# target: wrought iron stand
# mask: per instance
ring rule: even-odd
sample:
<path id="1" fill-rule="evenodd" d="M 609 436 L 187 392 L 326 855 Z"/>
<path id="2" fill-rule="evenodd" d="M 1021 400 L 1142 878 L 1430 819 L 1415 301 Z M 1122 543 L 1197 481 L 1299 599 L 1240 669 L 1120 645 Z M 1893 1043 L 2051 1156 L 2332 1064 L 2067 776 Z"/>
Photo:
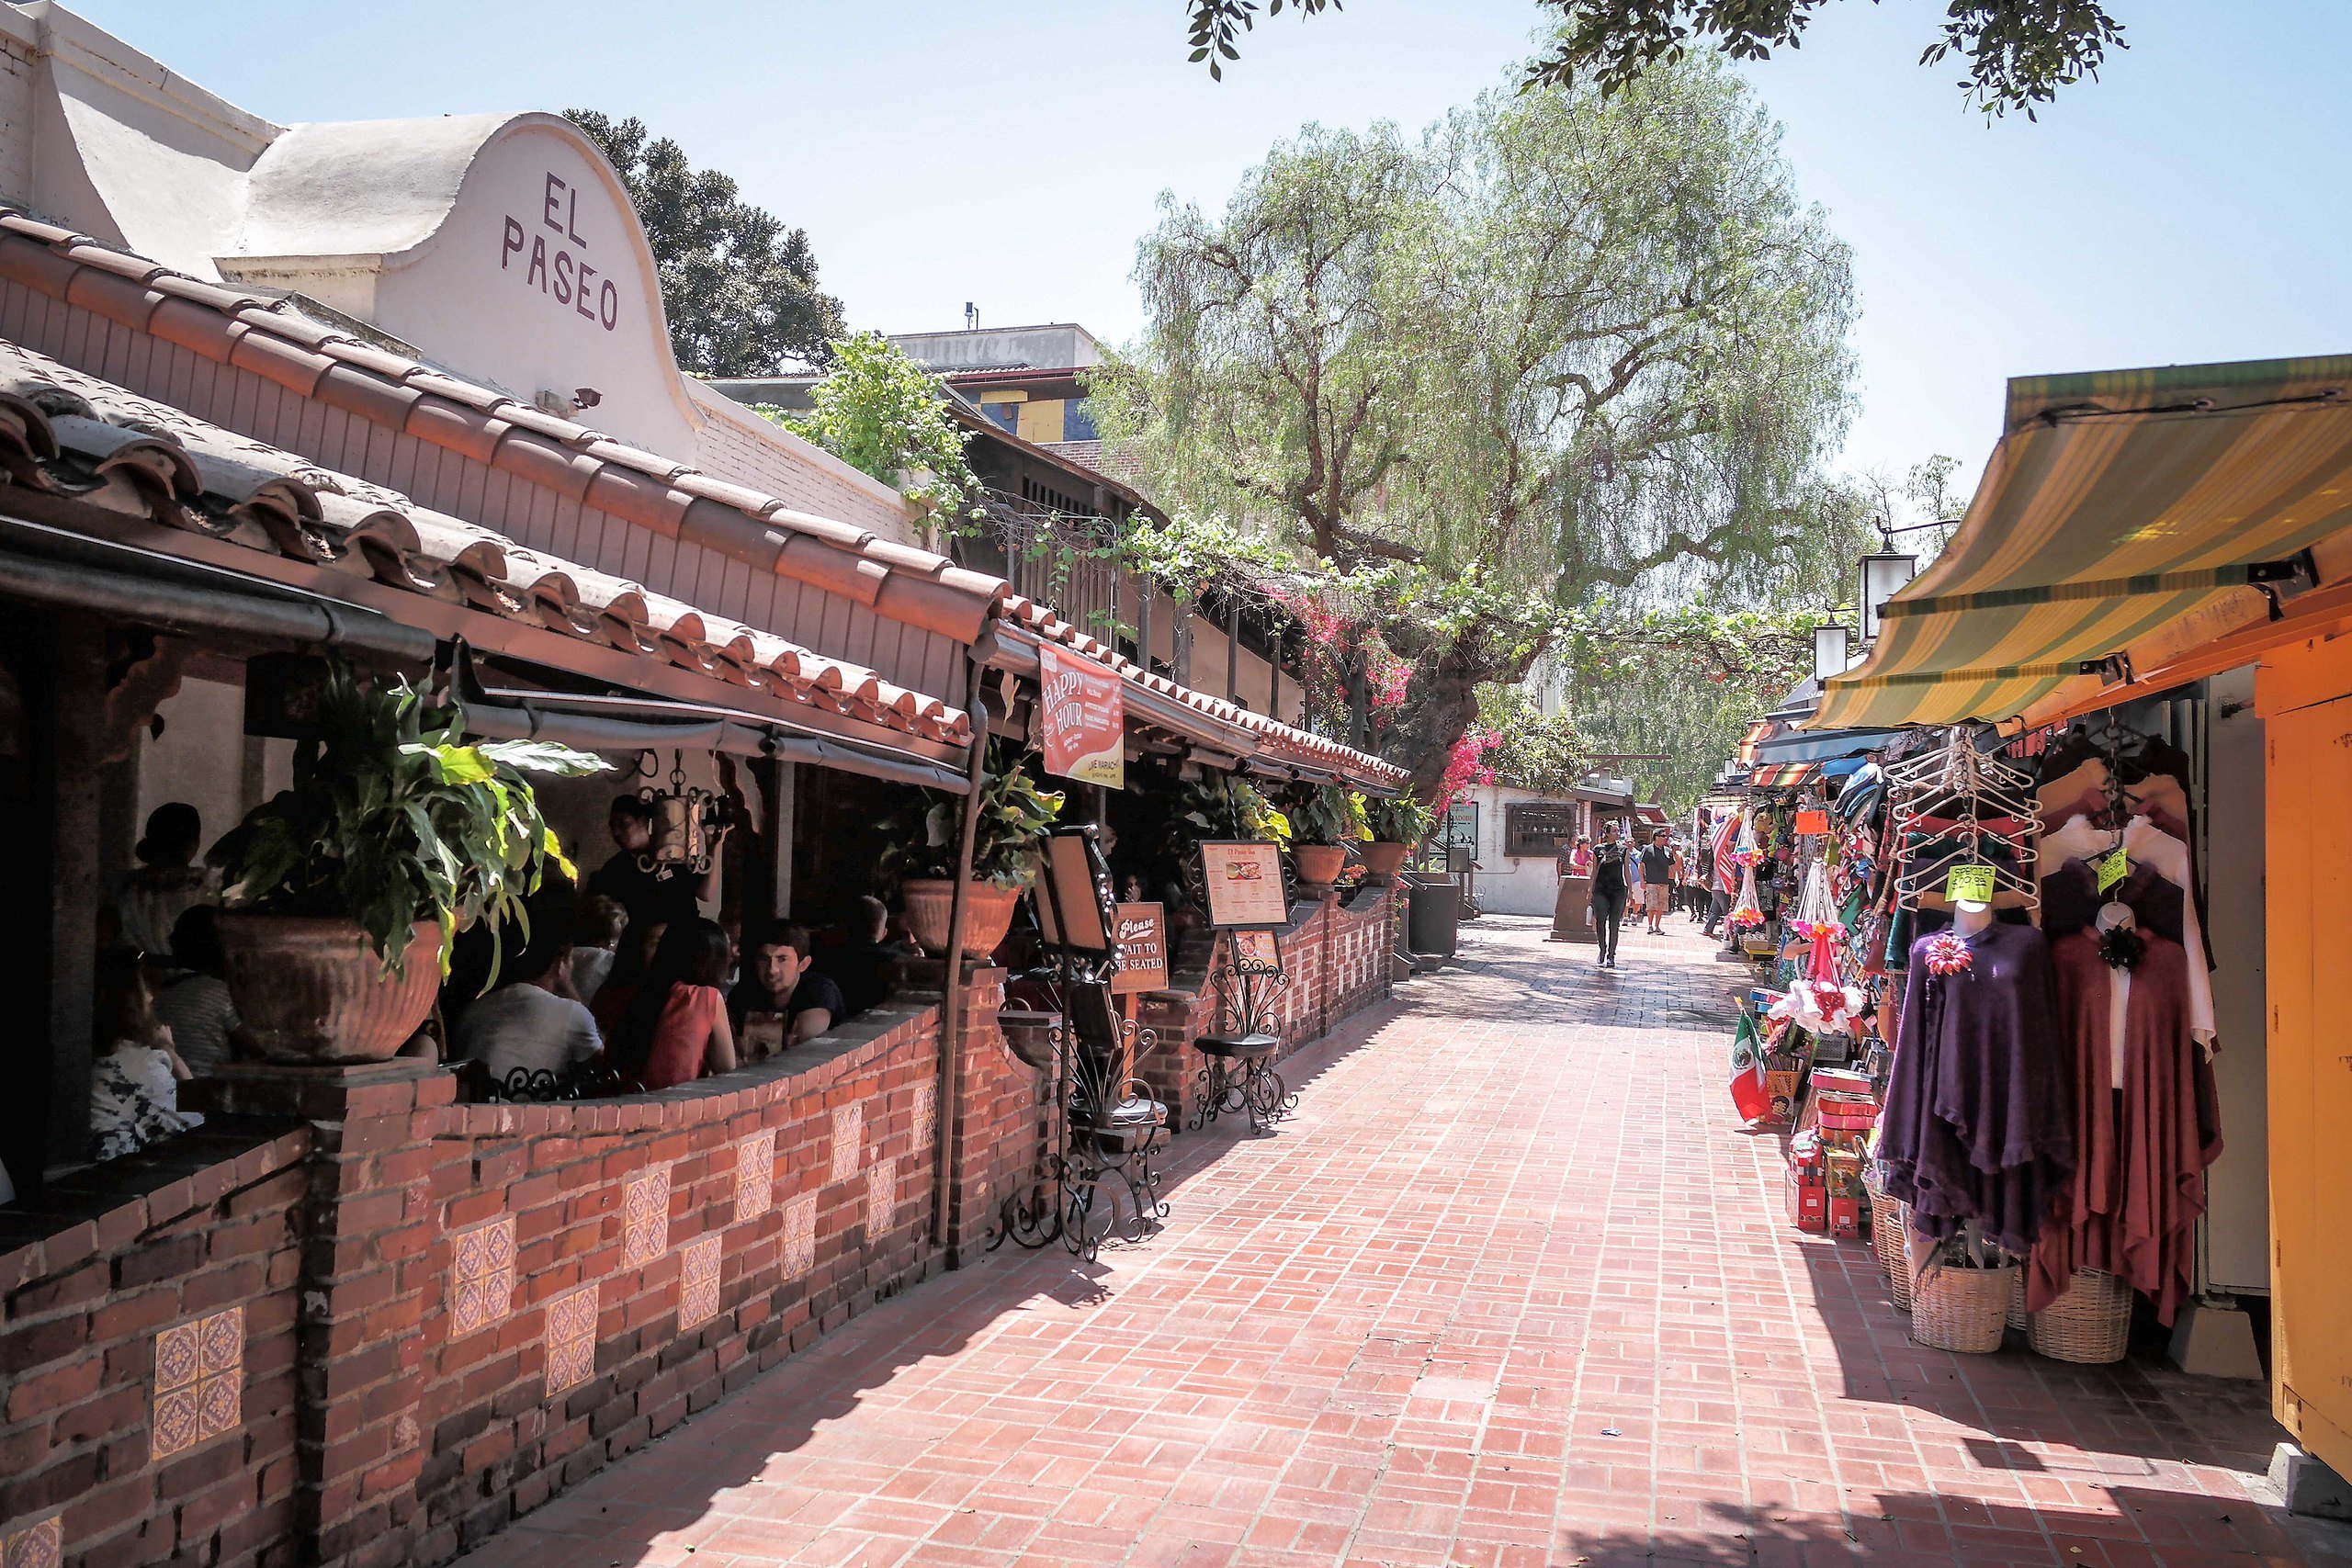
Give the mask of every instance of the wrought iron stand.
<path id="1" fill-rule="evenodd" d="M 1054 1074 L 1040 1160 L 1027 1185 L 1003 1199 L 990 1250 L 1009 1239 L 1028 1249 L 1058 1241 L 1090 1262 L 1106 1238 L 1139 1243 L 1154 1231 L 1168 1213 L 1152 1157 L 1164 1146 L 1168 1111 L 1131 1072 L 1135 1050 L 1151 1046 L 1155 1035 L 1121 1016 L 1109 988 L 1118 953 L 1107 940 L 1100 953 L 1057 942 L 1054 1002 L 1062 1021 L 1052 1032 Z M 1099 870 L 1095 884 L 1102 930 L 1111 925 L 1109 878 L 1089 828 L 1057 830 L 1056 839 L 1079 838 L 1087 863 Z M 1060 904 L 1064 892 L 1051 877 L 1040 886 L 1039 897 L 1055 900 L 1048 934 L 1073 933 L 1089 928 Z"/>
<path id="2" fill-rule="evenodd" d="M 1262 1027 L 1273 1015 L 1272 1002 L 1289 982 L 1281 969 L 1250 966 L 1238 957 L 1234 968 L 1216 973 L 1220 1017 L 1231 1020 L 1230 1031 L 1196 1038 L 1195 1048 L 1206 1059 L 1196 1076 L 1198 1108 L 1187 1125 L 1194 1131 L 1215 1122 L 1221 1114 L 1246 1114 L 1252 1135 L 1263 1135 L 1295 1109 L 1296 1098 L 1272 1063 L 1280 1040 Z"/>

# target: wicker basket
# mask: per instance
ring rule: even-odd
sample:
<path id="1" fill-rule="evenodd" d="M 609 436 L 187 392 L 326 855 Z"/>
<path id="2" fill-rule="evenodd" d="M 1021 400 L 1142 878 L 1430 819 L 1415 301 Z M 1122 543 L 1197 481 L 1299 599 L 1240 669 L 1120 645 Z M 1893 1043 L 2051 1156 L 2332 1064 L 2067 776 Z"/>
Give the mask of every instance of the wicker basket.
<path id="1" fill-rule="evenodd" d="M 1913 1276 L 1911 1340 L 1923 1346 L 1972 1354 L 1987 1354 L 2000 1349 L 2006 1327 L 2006 1311 L 2016 1265 L 1995 1269 L 1937 1268 Z M 1916 1242 L 1906 1251 L 1906 1268 L 1917 1269 Z"/>
<path id="2" fill-rule="evenodd" d="M 2025 1270 L 2019 1267 L 2014 1273 L 2006 1312 L 2006 1327 L 2025 1332 L 2029 1327 L 2029 1314 L 2026 1303 L 2026 1288 Z"/>
<path id="3" fill-rule="evenodd" d="M 2128 1349 L 2133 1297 L 2131 1287 L 2118 1276 L 2097 1270 L 2076 1270 L 2067 1291 L 2047 1308 L 2031 1314 L 2029 1331 L 2031 1347 L 2041 1355 L 2064 1361 L 2087 1364 L 2104 1364 L 2122 1360 Z"/>
<path id="4" fill-rule="evenodd" d="M 1909 1313 L 1913 1308 L 1912 1276 L 1907 1258 L 1907 1243 L 1909 1206 L 1897 1201 L 1890 1201 L 1886 1227 L 1882 1231 L 1874 1230 L 1874 1247 L 1878 1249 L 1881 1264 L 1887 1271 L 1892 1303 L 1898 1312 Z M 1872 1224 L 1877 1224 L 1875 1213 Z"/>

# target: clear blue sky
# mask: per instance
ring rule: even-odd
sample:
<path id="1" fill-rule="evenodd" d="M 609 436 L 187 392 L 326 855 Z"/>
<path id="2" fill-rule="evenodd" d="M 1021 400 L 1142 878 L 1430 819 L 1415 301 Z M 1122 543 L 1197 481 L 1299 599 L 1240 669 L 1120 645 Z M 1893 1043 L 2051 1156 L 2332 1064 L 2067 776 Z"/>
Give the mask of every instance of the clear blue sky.
<path id="1" fill-rule="evenodd" d="M 828 288 L 844 298 L 853 324 L 895 330 L 954 327 L 967 299 L 990 324 L 1073 319 L 1116 341 L 1139 324 L 1128 268 L 1160 191 L 1217 206 L 1239 173 L 1301 122 L 1422 124 L 1510 74 L 1538 18 L 1530 0 L 1351 0 L 1343 15 L 1264 23 L 1222 85 L 1184 62 L 1181 0 L 921 0 L 827 4 L 319 5 L 316 0 L 83 0 L 83 12 L 190 78 L 278 122 L 578 106 L 638 115 L 811 236 Z M 1996 433 L 2002 379 L 2013 374 L 2352 350 L 2352 117 L 2342 107 L 2352 32 L 2348 0 L 2109 0 L 2134 46 L 2041 118 L 1988 123 L 1963 107 L 1953 67 L 1916 66 L 1943 6 L 1930 0 L 1839 0 L 1826 6 L 1804 48 L 1748 71 L 1781 121 L 1798 184 L 1857 252 L 1861 403 L 1845 461 L 1895 471 L 1936 450 L 1960 457 L 1971 483 Z"/>

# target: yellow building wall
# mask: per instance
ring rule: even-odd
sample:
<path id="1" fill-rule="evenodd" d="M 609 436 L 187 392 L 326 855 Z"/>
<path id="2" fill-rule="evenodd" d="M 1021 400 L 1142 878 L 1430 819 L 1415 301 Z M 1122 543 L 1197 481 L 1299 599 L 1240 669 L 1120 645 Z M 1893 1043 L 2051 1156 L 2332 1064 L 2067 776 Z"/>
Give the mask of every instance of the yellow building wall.
<path id="1" fill-rule="evenodd" d="M 2307 1450 L 2342 1473 L 2352 1474 L 2352 637 L 2313 641 L 2265 657 L 2257 681 L 2257 706 L 2267 724 L 2266 788 L 2269 1122 L 2275 1413 Z"/>

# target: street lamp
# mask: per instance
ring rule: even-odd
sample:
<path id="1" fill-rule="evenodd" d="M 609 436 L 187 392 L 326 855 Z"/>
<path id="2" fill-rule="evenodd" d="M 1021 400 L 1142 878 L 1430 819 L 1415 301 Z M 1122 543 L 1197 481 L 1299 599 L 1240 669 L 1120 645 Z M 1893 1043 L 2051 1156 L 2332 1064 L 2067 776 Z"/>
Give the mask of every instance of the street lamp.
<path id="1" fill-rule="evenodd" d="M 1875 641 L 1880 630 L 1882 605 L 1917 574 L 1918 561 L 1916 555 L 1887 552 L 1865 554 L 1860 558 L 1860 586 L 1859 598 L 1860 635 L 1864 642 Z"/>
<path id="2" fill-rule="evenodd" d="M 1841 624 L 1816 625 L 1813 634 L 1813 673 L 1816 679 L 1826 683 L 1831 677 L 1844 672 L 1849 665 L 1849 628 Z"/>

